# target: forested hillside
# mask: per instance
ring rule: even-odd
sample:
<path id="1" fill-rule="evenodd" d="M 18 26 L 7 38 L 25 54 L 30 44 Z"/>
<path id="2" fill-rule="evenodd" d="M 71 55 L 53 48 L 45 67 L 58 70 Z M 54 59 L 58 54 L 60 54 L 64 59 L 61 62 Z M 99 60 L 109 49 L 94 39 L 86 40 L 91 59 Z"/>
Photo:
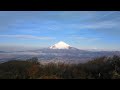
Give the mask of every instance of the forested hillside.
<path id="1" fill-rule="evenodd" d="M 13 60 L 6 62 L 0 64 L 0 79 L 120 79 L 120 56 L 106 57 L 105 56 L 100 58 L 95 58 L 95 59 L 83 64 L 74 64 L 56 63 L 49 63 L 44 65 L 38 62 L 38 59 L 34 57 L 35 58 L 28 59 L 23 61 L 19 60 Z"/>

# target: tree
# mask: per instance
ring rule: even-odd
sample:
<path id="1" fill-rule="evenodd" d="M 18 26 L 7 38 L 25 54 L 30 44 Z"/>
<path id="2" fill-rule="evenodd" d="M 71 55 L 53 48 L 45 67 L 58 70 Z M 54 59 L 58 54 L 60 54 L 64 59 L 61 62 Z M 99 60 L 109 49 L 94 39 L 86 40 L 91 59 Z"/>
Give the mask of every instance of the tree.
<path id="1" fill-rule="evenodd" d="M 39 77 L 40 73 L 39 75 L 40 72 L 40 68 L 39 65 L 34 65 L 36 64 L 32 65 L 29 69 L 28 67 L 27 73 L 30 79 L 34 78 L 34 79 L 38 77 Z"/>
<path id="2" fill-rule="evenodd" d="M 32 57 L 31 59 L 27 59 L 28 62 L 31 62 L 35 64 L 41 64 L 38 62 L 38 58 L 36 57 Z"/>

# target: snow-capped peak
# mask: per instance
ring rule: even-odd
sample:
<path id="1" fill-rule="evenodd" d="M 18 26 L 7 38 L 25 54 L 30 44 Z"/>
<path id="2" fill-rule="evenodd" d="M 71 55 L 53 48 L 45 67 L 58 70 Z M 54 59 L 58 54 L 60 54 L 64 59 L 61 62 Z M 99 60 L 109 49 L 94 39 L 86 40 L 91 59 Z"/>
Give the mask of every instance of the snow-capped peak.
<path id="1" fill-rule="evenodd" d="M 70 47 L 71 46 L 62 41 L 59 42 L 50 47 L 50 49 L 69 49 Z"/>

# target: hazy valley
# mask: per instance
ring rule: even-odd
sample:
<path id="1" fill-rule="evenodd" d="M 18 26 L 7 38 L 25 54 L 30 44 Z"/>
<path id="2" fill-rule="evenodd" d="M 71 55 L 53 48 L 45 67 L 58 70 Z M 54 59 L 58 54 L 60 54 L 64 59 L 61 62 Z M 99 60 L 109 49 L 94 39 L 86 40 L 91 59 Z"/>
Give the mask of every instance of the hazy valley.
<path id="1" fill-rule="evenodd" d="M 120 55 L 120 51 L 97 51 L 91 50 L 93 51 L 82 50 L 72 47 L 67 49 L 65 48 L 61 49 L 55 48 L 56 49 L 46 48 L 34 50 L 27 50 L 23 51 L 25 50 L 17 51 L 0 51 L 0 62 L 3 62 L 15 59 L 16 60 L 21 60 L 19 59 L 23 60 L 28 59 L 33 57 L 37 57 L 39 61 L 43 63 L 54 62 L 58 62 L 73 63 L 84 63 L 95 58 L 99 57 L 106 56 L 110 57 L 114 55 Z"/>

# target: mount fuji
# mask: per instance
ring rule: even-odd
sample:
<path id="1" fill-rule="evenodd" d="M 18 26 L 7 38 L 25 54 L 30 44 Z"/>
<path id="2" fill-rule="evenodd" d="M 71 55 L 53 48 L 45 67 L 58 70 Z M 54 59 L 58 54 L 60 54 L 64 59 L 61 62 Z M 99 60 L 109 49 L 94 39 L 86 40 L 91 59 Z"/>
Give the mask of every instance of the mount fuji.
<path id="1" fill-rule="evenodd" d="M 66 42 L 61 41 L 49 47 L 49 49 L 77 49 L 73 47 L 72 47 L 68 44 L 64 43 Z"/>
<path id="2" fill-rule="evenodd" d="M 39 49 L 35 50 L 15 51 L 11 51 L 3 52 L 5 51 L 0 51 L 0 62 L 8 61 L 12 59 L 18 60 L 22 60 L 27 59 L 32 57 L 36 57 L 42 62 L 61 62 L 76 63 L 81 62 L 79 63 L 84 63 L 94 58 L 104 56 L 108 56 L 110 57 L 114 55 L 120 55 L 120 52 L 114 51 L 97 51 L 91 50 L 93 51 L 87 50 L 78 49 L 74 47 L 73 47 L 66 43 L 62 41 L 59 42 L 49 47 Z"/>

